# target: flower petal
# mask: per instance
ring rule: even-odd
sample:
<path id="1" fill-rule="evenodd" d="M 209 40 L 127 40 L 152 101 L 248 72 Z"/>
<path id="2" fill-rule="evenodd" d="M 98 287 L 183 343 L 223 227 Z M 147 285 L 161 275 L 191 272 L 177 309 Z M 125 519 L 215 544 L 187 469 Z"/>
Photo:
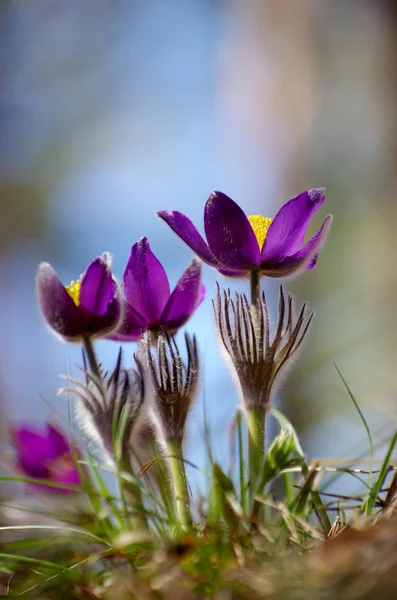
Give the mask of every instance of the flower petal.
<path id="1" fill-rule="evenodd" d="M 70 448 L 69 444 L 67 440 L 55 427 L 50 424 L 47 424 L 47 431 L 46 435 L 51 451 L 51 458 L 56 458 L 61 456 L 64 454 L 70 454 Z"/>
<path id="2" fill-rule="evenodd" d="M 37 278 L 37 290 L 39 306 L 46 321 L 55 332 L 68 339 L 75 339 L 80 337 L 86 326 L 86 321 L 83 315 L 70 296 L 53 269 L 48 263 L 43 263 L 39 266 Z"/>
<path id="3" fill-rule="evenodd" d="M 120 298 L 119 292 L 117 292 L 116 296 L 110 303 L 107 312 L 103 317 L 96 317 L 92 318 L 87 328 L 87 332 L 93 337 L 105 337 L 112 332 L 116 330 L 122 318 L 123 312 L 122 308 L 125 303 Z"/>
<path id="4" fill-rule="evenodd" d="M 223 267 L 240 270 L 252 267 L 258 266 L 260 261 L 260 250 L 255 234 L 243 210 L 228 196 L 220 192 L 213 192 L 206 203 L 204 217 L 204 225 L 209 247 Z"/>
<path id="5" fill-rule="evenodd" d="M 283 205 L 273 220 L 268 230 L 261 256 L 262 261 L 269 261 L 283 258 L 294 255 L 302 248 L 306 231 L 312 217 L 325 200 L 324 189 L 311 189 L 300 194 Z"/>
<path id="6" fill-rule="evenodd" d="M 137 341 L 140 339 L 142 332 L 147 328 L 147 321 L 132 307 L 127 302 L 125 305 L 125 311 L 121 322 L 117 329 L 108 336 L 108 339 L 116 341 Z"/>
<path id="7" fill-rule="evenodd" d="M 146 320 L 150 323 L 157 322 L 170 295 L 170 287 L 166 273 L 162 265 L 152 252 L 146 237 L 144 237 L 133 245 L 131 250 L 131 254 L 124 273 L 124 283 L 125 295 L 128 303 Z"/>
<path id="8" fill-rule="evenodd" d="M 332 216 L 328 214 L 322 226 L 313 236 L 305 246 L 295 254 L 280 261 L 268 261 L 262 265 L 261 273 L 266 276 L 273 277 L 286 277 L 294 275 L 307 268 L 313 268 L 319 251 L 325 242 L 332 223 Z"/>
<path id="9" fill-rule="evenodd" d="M 190 219 L 178 211 L 163 211 L 157 211 L 157 215 L 168 224 L 171 228 L 196 254 L 206 263 L 213 267 L 217 268 L 219 262 L 215 257 L 202 237 Z"/>
<path id="10" fill-rule="evenodd" d="M 249 277 L 251 273 L 251 269 L 238 270 L 234 269 L 218 268 L 218 272 L 226 277 L 238 278 L 242 278 Z"/>
<path id="11" fill-rule="evenodd" d="M 131 254 L 124 272 L 124 286 L 125 296 L 129 305 L 139 313 L 144 320 L 150 323 L 158 320 L 170 295 L 170 286 L 167 275 L 162 264 L 155 256 L 151 250 L 146 237 L 143 237 L 131 247 Z"/>
<path id="12" fill-rule="evenodd" d="M 172 331 L 179 329 L 190 317 L 198 306 L 204 300 L 205 288 L 201 284 L 201 261 L 195 258 L 193 258 L 180 278 L 167 303 L 161 316 L 160 323 Z"/>
<path id="13" fill-rule="evenodd" d="M 42 461 L 52 457 L 52 449 L 51 444 L 48 438 L 30 428 L 22 426 L 17 427 L 13 427 L 10 429 L 10 433 L 13 444 L 20 455 L 25 456 L 32 462 L 37 462 L 41 463 Z"/>
<path id="14" fill-rule="evenodd" d="M 18 470 L 22 472 L 26 476 L 39 479 L 47 479 L 49 476 L 49 470 L 45 464 L 29 457 L 25 455 L 18 456 L 17 465 Z"/>
<path id="15" fill-rule="evenodd" d="M 112 276 L 110 269 L 109 255 L 105 253 L 101 256 L 96 258 L 88 267 L 82 278 L 79 299 L 79 305 L 81 309 L 93 316 L 102 317 L 106 315 L 109 305 L 116 293 L 117 285 Z"/>

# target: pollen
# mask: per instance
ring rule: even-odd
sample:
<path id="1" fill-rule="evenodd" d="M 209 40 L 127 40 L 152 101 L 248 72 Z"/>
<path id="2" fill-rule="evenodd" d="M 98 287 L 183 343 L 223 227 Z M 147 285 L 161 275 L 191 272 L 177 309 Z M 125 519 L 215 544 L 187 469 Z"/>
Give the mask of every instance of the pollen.
<path id="1" fill-rule="evenodd" d="M 69 286 L 65 286 L 68 293 L 71 297 L 76 305 L 78 306 L 79 304 L 79 298 L 80 294 L 81 282 L 80 280 L 75 281 L 72 281 Z"/>
<path id="2" fill-rule="evenodd" d="M 272 219 L 261 215 L 252 215 L 247 217 L 256 237 L 260 250 L 262 250 L 266 237 L 269 228 L 272 222 Z"/>

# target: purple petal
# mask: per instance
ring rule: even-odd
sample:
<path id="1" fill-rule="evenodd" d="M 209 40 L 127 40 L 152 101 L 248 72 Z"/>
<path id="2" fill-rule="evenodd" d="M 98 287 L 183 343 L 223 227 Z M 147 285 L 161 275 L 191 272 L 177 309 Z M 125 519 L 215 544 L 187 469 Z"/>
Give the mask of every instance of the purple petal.
<path id="1" fill-rule="evenodd" d="M 206 289 L 204 285 L 202 284 L 201 283 L 200 287 L 196 305 L 196 308 L 202 303 L 205 297 L 206 293 Z"/>
<path id="2" fill-rule="evenodd" d="M 285 257 L 295 255 L 302 247 L 307 229 L 312 217 L 325 200 L 324 189 L 314 189 L 304 192 L 284 204 L 275 217 L 268 230 L 261 256 L 262 262 L 285 258 Z"/>
<path id="3" fill-rule="evenodd" d="M 45 319 L 52 329 L 65 338 L 72 340 L 81 337 L 81 334 L 85 332 L 86 321 L 83 315 L 70 296 L 53 269 L 48 263 L 43 263 L 39 266 L 37 278 L 37 290 L 39 306 L 42 313 Z"/>
<path id="4" fill-rule="evenodd" d="M 213 267 L 217 268 L 219 262 L 215 257 L 202 237 L 190 219 L 183 214 L 177 211 L 157 211 L 158 216 L 166 222 L 171 228 L 196 254 L 206 263 Z"/>
<path id="5" fill-rule="evenodd" d="M 187 321 L 204 298 L 205 292 L 205 288 L 201 284 L 201 261 L 194 258 L 190 263 L 180 278 L 167 303 L 161 317 L 161 324 L 171 330 L 177 330 Z"/>
<path id="6" fill-rule="evenodd" d="M 226 268 L 241 270 L 260 265 L 260 249 L 254 232 L 243 210 L 228 196 L 220 192 L 212 192 L 205 206 L 204 223 L 205 231 L 209 246 L 212 252 Z"/>
<path id="7" fill-rule="evenodd" d="M 332 223 L 332 216 L 328 214 L 322 226 L 314 235 L 304 247 L 292 256 L 286 258 L 281 261 L 268 261 L 262 264 L 261 273 L 266 276 L 273 277 L 286 277 L 294 275 L 307 268 L 313 268 L 319 251 L 325 242 Z"/>
<path id="8" fill-rule="evenodd" d="M 40 479 L 47 479 L 49 476 L 49 469 L 41 462 L 37 462 L 33 460 L 26 456 L 19 456 L 17 462 L 17 469 L 24 475 L 28 477 Z"/>
<path id="9" fill-rule="evenodd" d="M 108 336 L 108 339 L 119 341 L 136 341 L 140 339 L 142 332 L 147 328 L 148 322 L 126 302 L 125 311 L 121 323 L 114 332 Z"/>
<path id="10" fill-rule="evenodd" d="M 22 426 L 20 427 L 15 427 L 11 428 L 10 432 L 13 444 L 18 452 L 20 456 L 25 456 L 32 462 L 36 462 L 40 463 L 43 461 L 53 457 L 52 447 L 50 441 L 47 437 L 40 434 L 27 427 Z"/>
<path id="11" fill-rule="evenodd" d="M 87 332 L 93 337 L 104 337 L 117 329 L 119 323 L 122 317 L 122 304 L 124 307 L 124 302 L 122 303 L 120 297 L 119 292 L 116 292 L 116 297 L 112 300 L 108 306 L 106 314 L 102 317 L 92 317 L 87 327 Z"/>
<path id="12" fill-rule="evenodd" d="M 311 270 L 315 268 L 317 263 L 318 255 L 318 253 L 317 253 L 306 266 L 305 269 L 307 270 Z"/>
<path id="13" fill-rule="evenodd" d="M 218 272 L 223 275 L 227 277 L 238 278 L 242 278 L 249 277 L 251 272 L 251 269 L 247 269 L 241 270 L 230 269 L 218 268 Z"/>
<path id="14" fill-rule="evenodd" d="M 53 458 L 61 456 L 65 454 L 70 454 L 70 447 L 68 442 L 64 436 L 54 427 L 50 424 L 47 424 L 47 434 L 46 436 L 50 446 Z"/>
<path id="15" fill-rule="evenodd" d="M 125 270 L 124 277 L 124 286 L 127 302 L 146 320 L 150 323 L 158 321 L 170 295 L 170 289 L 168 279 L 164 269 L 162 265 L 152 252 L 146 236 L 133 245 L 130 257 Z"/>
<path id="16" fill-rule="evenodd" d="M 105 254 L 100 257 L 97 257 L 88 267 L 82 278 L 79 300 L 79 305 L 82 310 L 95 317 L 102 317 L 106 315 L 109 305 L 116 293 L 117 285 L 113 279 L 110 269 L 108 255 Z"/>

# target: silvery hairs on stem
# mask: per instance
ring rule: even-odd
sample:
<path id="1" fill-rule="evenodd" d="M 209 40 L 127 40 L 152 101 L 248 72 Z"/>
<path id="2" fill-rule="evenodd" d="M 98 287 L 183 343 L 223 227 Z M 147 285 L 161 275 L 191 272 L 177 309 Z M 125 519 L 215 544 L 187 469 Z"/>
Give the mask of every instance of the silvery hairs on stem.
<path id="1" fill-rule="evenodd" d="M 144 379 L 140 360 L 135 356 L 136 368 L 127 370 L 121 368 L 122 360 L 122 352 L 120 348 L 115 368 L 109 376 L 103 374 L 100 381 L 85 369 L 85 382 L 74 378 L 64 377 L 70 385 L 59 390 L 59 394 L 71 394 L 77 398 L 76 413 L 80 426 L 90 440 L 100 447 L 105 453 L 111 462 L 117 461 L 124 457 L 128 457 L 131 449 L 130 445 L 133 431 L 140 420 L 145 393 L 144 386 Z"/>
<path id="2" fill-rule="evenodd" d="M 268 309 L 264 292 L 260 298 L 257 309 L 249 304 L 246 295 L 236 293 L 234 301 L 231 297 L 230 289 L 221 291 L 217 283 L 217 294 L 213 304 L 215 322 L 226 359 L 238 384 L 244 407 L 248 410 L 253 409 L 266 410 L 270 404 L 271 399 L 289 367 L 291 367 L 305 337 L 314 314 L 307 315 L 307 304 L 303 305 L 297 318 L 292 296 L 288 295 L 286 304 L 283 288 L 280 286 L 279 298 L 278 321 L 273 340 L 271 336 Z"/>
<path id="3" fill-rule="evenodd" d="M 148 335 L 144 336 L 144 341 L 151 382 L 154 405 L 151 409 L 151 416 L 153 420 L 159 437 L 158 442 L 163 443 L 169 441 L 182 441 L 187 417 L 198 390 L 199 376 L 199 358 L 196 338 L 185 333 L 185 340 L 187 356 L 187 362 L 183 360 L 179 349 L 174 337 L 169 335 L 165 330 L 158 335 L 156 347 L 152 350 L 150 346 L 150 339 Z"/>

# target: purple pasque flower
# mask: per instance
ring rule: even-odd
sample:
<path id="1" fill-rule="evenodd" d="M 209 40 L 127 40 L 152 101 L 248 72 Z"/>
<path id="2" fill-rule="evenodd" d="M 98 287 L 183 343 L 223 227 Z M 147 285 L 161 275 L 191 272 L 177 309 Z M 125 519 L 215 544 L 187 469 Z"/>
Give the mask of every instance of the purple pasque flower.
<path id="1" fill-rule="evenodd" d="M 17 453 L 17 470 L 25 477 L 44 480 L 53 483 L 59 483 L 60 487 L 49 486 L 34 484 L 35 489 L 46 492 L 69 493 L 75 491 L 62 487 L 61 484 L 72 486 L 80 486 L 81 480 L 73 458 L 69 444 L 65 437 L 53 426 L 47 423 L 44 432 L 40 432 L 29 426 L 20 425 L 12 427 L 10 432 L 12 441 Z"/>
<path id="2" fill-rule="evenodd" d="M 273 220 L 260 215 L 246 216 L 243 210 L 230 198 L 221 192 L 213 192 L 207 201 L 204 212 L 204 227 L 207 243 L 203 238 L 188 217 L 177 211 L 158 211 L 157 213 L 190 248 L 205 262 L 216 269 L 222 274 L 232 277 L 248 277 L 252 271 L 259 271 L 262 275 L 270 277 L 285 277 L 295 274 L 301 270 L 314 268 L 318 254 L 325 241 L 332 222 L 332 216 L 328 215 L 321 227 L 305 245 L 304 240 L 307 229 L 312 217 L 325 200 L 324 189 L 311 189 L 300 194 L 283 205 Z"/>
<path id="3" fill-rule="evenodd" d="M 123 276 L 123 287 L 126 300 L 124 318 L 117 330 L 108 337 L 120 341 L 135 341 L 140 339 L 142 332 L 147 331 L 157 332 L 162 328 L 173 334 L 187 322 L 204 298 L 205 289 L 201 282 L 201 261 L 193 257 L 171 293 L 170 285 L 164 268 L 151 250 L 147 238 L 143 237 L 132 246 L 131 253 Z"/>
<path id="4" fill-rule="evenodd" d="M 117 327 L 122 316 L 122 307 L 119 288 L 110 271 L 111 262 L 109 254 L 104 253 L 89 264 L 85 272 L 77 282 L 72 281 L 70 286 L 64 286 L 49 263 L 43 263 L 39 266 L 37 278 L 37 292 L 40 309 L 50 328 L 64 339 L 70 341 L 80 341 L 85 338 L 102 337 L 109 333 Z"/>

